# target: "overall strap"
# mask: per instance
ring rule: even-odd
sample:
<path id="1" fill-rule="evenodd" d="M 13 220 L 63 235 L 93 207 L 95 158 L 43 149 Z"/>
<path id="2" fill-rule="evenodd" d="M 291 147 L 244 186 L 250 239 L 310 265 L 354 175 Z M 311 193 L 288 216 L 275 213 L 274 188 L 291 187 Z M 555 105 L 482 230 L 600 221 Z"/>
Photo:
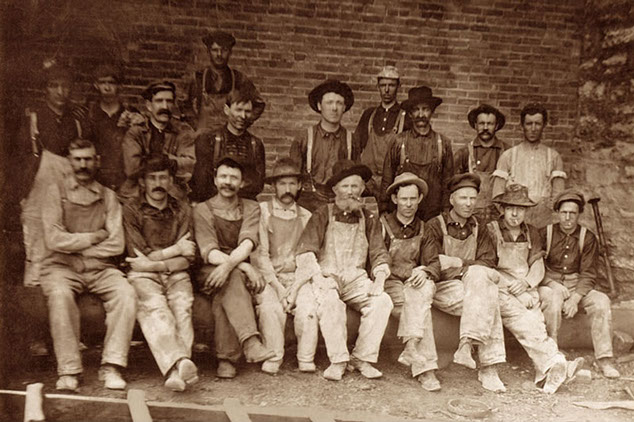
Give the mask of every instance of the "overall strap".
<path id="1" fill-rule="evenodd" d="M 380 218 L 382 225 L 383 230 L 387 233 L 390 238 L 390 241 L 394 241 L 395 237 L 395 236 L 391 228 L 390 228 L 386 218 L 383 214 Z M 385 235 L 385 234 L 386 233 L 382 234 Z"/>
<path id="2" fill-rule="evenodd" d="M 490 230 L 495 237 L 496 242 L 499 246 L 503 241 L 503 238 L 498 222 L 494 220 L 489 223 L 488 226 Z"/>
<path id="3" fill-rule="evenodd" d="M 440 227 L 442 232 L 444 236 L 448 236 L 448 234 L 445 221 L 441 213 L 436 217 L 440 223 Z"/>
<path id="4" fill-rule="evenodd" d="M 467 144 L 468 156 L 468 172 L 470 173 L 474 173 L 476 169 L 476 161 L 475 157 L 473 141 L 472 141 Z"/>
<path id="5" fill-rule="evenodd" d="M 553 230 L 553 226 L 554 225 L 550 224 L 546 226 L 546 257 L 548 257 L 550 252 L 552 241 Z"/>
<path id="6" fill-rule="evenodd" d="M 29 118 L 29 127 L 32 150 L 33 155 L 37 157 L 39 156 L 40 152 L 43 148 L 39 136 L 39 131 L 37 121 L 37 112 L 31 111 L 27 108 L 26 110 L 26 114 Z"/>
<path id="7" fill-rule="evenodd" d="M 436 133 L 436 137 L 438 153 L 438 165 L 440 166 L 442 163 L 442 149 L 443 151 L 442 139 L 438 133 Z"/>
<path id="8" fill-rule="evenodd" d="M 405 144 L 405 140 L 404 138 L 401 142 L 400 164 L 401 166 L 407 161 L 407 157 Z"/>
<path id="9" fill-rule="evenodd" d="M 235 70 L 231 69 L 230 70 L 232 81 L 231 89 L 232 91 L 235 90 L 236 82 L 236 77 Z"/>
<path id="10" fill-rule="evenodd" d="M 308 134 L 307 141 L 306 170 L 308 174 L 310 174 L 312 170 L 312 151 L 313 147 L 314 137 L 313 127 L 308 127 L 307 130 L 307 136 Z"/>
<path id="11" fill-rule="evenodd" d="M 373 120 L 375 116 L 377 109 L 375 108 L 371 114 L 368 123 L 368 138 L 370 134 L 371 133 Z"/>
<path id="12" fill-rule="evenodd" d="M 221 145 L 224 140 L 222 135 L 221 133 L 217 133 L 214 137 L 214 143 L 213 160 L 214 166 L 216 165 L 220 157 L 221 153 Z"/>
<path id="13" fill-rule="evenodd" d="M 74 119 L 78 136 L 78 138 L 82 138 L 82 128 L 80 122 L 76 119 Z"/>
<path id="14" fill-rule="evenodd" d="M 207 80 L 208 69 L 206 66 L 204 70 L 203 70 L 201 87 L 202 91 L 201 90 L 202 95 L 205 95 L 207 92 L 207 88 L 206 84 Z"/>
<path id="15" fill-rule="evenodd" d="M 518 151 L 518 147 L 516 146 L 511 149 L 511 160 L 509 174 L 509 179 L 506 183 L 514 183 L 515 179 L 514 175 L 515 171 L 515 168 L 517 160 Z"/>
<path id="16" fill-rule="evenodd" d="M 400 112 L 394 127 L 394 133 L 399 134 L 403 132 L 406 113 L 403 109 L 401 112 Z"/>
<path id="17" fill-rule="evenodd" d="M 352 132 L 351 132 L 346 129 L 344 129 L 346 131 L 346 135 L 347 155 L 347 159 L 350 160 L 352 159 Z"/>
<path id="18" fill-rule="evenodd" d="M 583 251 L 585 239 L 587 231 L 587 228 L 583 226 L 581 226 L 579 240 L 579 254 L 581 255 Z"/>

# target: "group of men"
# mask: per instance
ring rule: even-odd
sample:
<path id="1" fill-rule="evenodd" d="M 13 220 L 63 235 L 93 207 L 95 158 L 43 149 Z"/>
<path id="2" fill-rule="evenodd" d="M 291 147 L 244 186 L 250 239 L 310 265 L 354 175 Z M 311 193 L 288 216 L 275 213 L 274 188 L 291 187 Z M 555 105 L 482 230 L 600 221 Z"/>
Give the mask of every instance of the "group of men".
<path id="1" fill-rule="evenodd" d="M 291 145 L 290 156 L 279 158 L 266 178 L 264 143 L 247 131 L 266 108 L 260 93 L 245 75 L 227 66 L 236 39 L 220 30 L 203 37 L 212 65 L 193 75 L 180 119 L 175 115 L 176 86 L 170 81 L 153 82 L 143 92 L 143 113 L 119 101 L 120 74 L 112 67 L 99 67 L 94 74 L 99 100 L 80 112 L 69 107 L 70 73 L 57 65 L 47 69 L 45 105 L 28 111 L 26 177 L 22 216 L 27 257 L 25 284 L 40 287 L 46 298 L 59 377 L 56 388 L 76 391 L 82 370 L 77 294 L 89 290 L 103 299 L 107 327 L 100 374 L 107 388 L 126 388 L 120 369 L 125 366 L 136 319 L 169 389 L 180 392 L 198 380 L 198 370 L 191 358 L 193 341 L 192 310 L 194 290 L 209 297 L 214 321 L 214 342 L 218 377 L 235 378 L 238 359 L 261 363 L 262 372 L 277 374 L 284 359 L 286 314 L 293 313 L 299 371 L 314 372 L 318 333 L 322 334 L 330 364 L 322 376 L 340 381 L 347 370 L 357 370 L 368 379 L 383 376 L 375 365 L 390 314 L 399 318 L 398 336 L 405 345 L 398 361 L 408 366 L 426 391 L 440 390 L 431 306 L 460 317 L 460 339 L 453 361 L 475 370 L 479 364 L 478 378 L 485 390 L 505 391 L 495 366 L 505 361 L 503 326 L 517 338 L 535 364 L 536 380 L 550 394 L 575 374 L 582 361 L 567 361 L 556 345 L 561 316 L 574 317 L 580 303 L 591 317 L 596 359 L 604 376 L 619 377 L 612 359 L 610 301 L 595 289 L 597 238 L 577 222 L 586 202 L 579 191 L 564 188 L 565 173 L 560 155 L 541 142 L 548 115 L 545 107 L 533 104 L 523 108 L 520 118 L 525 140 L 511 149 L 496 136 L 505 123 L 505 115 L 486 103 L 469 112 L 468 119 L 477 136 L 454 156 L 450 140 L 432 129 L 431 118 L 442 101 L 426 85 L 412 88 L 403 104 L 396 101 L 401 78 L 395 66 L 384 67 L 376 78 L 382 104 L 364 111 L 354 133 L 341 126 L 342 116 L 354 105 L 354 94 L 347 84 L 330 79 L 309 92 L 308 103 L 321 119 Z M 348 351 L 346 313 L 348 306 L 362 315 L 353 351 Z M 261 203 L 255 202 L 265 183 L 272 185 L 274 197 Z M 368 209 L 373 196 L 380 212 Z"/>

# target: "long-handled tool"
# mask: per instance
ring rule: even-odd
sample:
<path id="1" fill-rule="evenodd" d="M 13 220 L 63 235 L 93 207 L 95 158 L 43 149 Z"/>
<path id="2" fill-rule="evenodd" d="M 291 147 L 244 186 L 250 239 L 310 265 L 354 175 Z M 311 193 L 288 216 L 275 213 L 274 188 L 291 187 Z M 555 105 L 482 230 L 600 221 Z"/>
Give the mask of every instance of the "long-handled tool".
<path id="1" fill-rule="evenodd" d="M 604 260 L 607 278 L 609 283 L 610 291 L 610 296 L 614 297 L 617 293 L 608 254 L 608 249 L 599 208 L 598 202 L 600 201 L 600 197 L 593 197 L 588 200 L 592 207 L 596 225 L 599 244 L 600 249 L 600 253 Z"/>

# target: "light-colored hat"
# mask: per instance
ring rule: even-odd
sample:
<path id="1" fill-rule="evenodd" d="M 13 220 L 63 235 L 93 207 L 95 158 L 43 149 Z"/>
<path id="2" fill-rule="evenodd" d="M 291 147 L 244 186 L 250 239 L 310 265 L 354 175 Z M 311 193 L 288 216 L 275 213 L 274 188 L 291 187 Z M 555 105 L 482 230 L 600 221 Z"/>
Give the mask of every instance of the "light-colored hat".
<path id="1" fill-rule="evenodd" d="M 528 197 L 528 187 L 518 184 L 506 185 L 504 193 L 500 194 L 493 198 L 493 202 L 501 204 L 505 206 L 511 206 L 532 207 L 538 205 Z"/>
<path id="2" fill-rule="evenodd" d="M 416 185 L 421 195 L 426 196 L 428 192 L 428 186 L 425 181 L 414 174 L 410 172 L 405 172 L 396 176 L 392 184 L 388 187 L 386 191 L 387 195 L 392 195 L 399 186 L 403 186 Z"/>
<path id="3" fill-rule="evenodd" d="M 395 79 L 399 80 L 400 78 L 399 72 L 396 66 L 384 66 L 377 76 L 377 79 L 385 78 L 390 79 Z"/>
<path id="4" fill-rule="evenodd" d="M 296 177 L 301 180 L 302 175 L 297 166 L 295 162 L 291 159 L 287 157 L 283 157 L 278 159 L 275 163 L 271 175 L 265 178 L 265 182 L 269 184 L 273 184 L 277 180 L 281 178 L 288 177 Z"/>

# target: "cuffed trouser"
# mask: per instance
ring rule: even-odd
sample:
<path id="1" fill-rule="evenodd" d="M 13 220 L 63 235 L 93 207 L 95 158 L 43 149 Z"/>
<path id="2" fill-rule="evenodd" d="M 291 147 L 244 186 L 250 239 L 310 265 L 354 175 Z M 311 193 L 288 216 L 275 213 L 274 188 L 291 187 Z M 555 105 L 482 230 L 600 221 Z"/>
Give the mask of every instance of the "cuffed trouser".
<path id="1" fill-rule="evenodd" d="M 595 290 L 592 290 L 581 299 L 580 304 L 589 316 L 591 324 L 591 335 L 596 359 L 613 357 L 612 338 L 612 322 L 611 305 L 609 297 L 603 293 Z M 562 311 L 564 300 L 563 296 L 557 291 L 546 286 L 541 286 L 538 289 L 542 303 L 541 307 L 545 319 L 547 332 L 550 337 L 556 342 L 558 341 L 558 335 L 562 319 Z"/>
<path id="2" fill-rule="evenodd" d="M 193 294 L 191 281 L 189 275 L 186 271 L 180 271 L 168 275 L 164 273 L 130 272 L 128 278 L 136 292 L 138 303 L 137 317 L 145 338 L 161 372 L 164 376 L 181 358 L 190 358 L 193 341 L 193 329 L 192 316 Z"/>
<path id="3" fill-rule="evenodd" d="M 416 344 L 416 361 L 412 363 L 411 370 L 414 377 L 430 370 L 438 369 L 436 348 L 431 313 L 431 307 L 436 289 L 435 282 L 428 280 L 418 288 L 412 287 L 410 283 L 403 283 L 400 279 L 389 278 L 385 284 L 385 291 L 390 297 L 394 306 L 394 311 L 400 313 L 398 331 L 397 335 L 405 343 L 411 339 L 419 340 Z"/>
<path id="4" fill-rule="evenodd" d="M 338 289 L 314 286 L 317 302 L 317 315 L 330 362 L 335 363 L 348 362 L 350 357 L 347 347 L 347 331 L 346 304 L 361 313 L 359 330 L 352 356 L 360 360 L 373 363 L 377 362 L 381 343 L 393 305 L 388 295 L 384 292 L 377 296 L 367 296 L 373 283 L 363 270 L 362 274 L 350 281 L 338 283 Z"/>
<path id="5" fill-rule="evenodd" d="M 90 270 L 78 272 L 62 266 L 43 266 L 42 271 L 42 288 L 47 300 L 51 330 L 57 362 L 58 375 L 71 375 L 81 373 L 83 368 L 79 349 L 80 335 L 80 315 L 75 296 L 85 290 L 98 295 L 102 299 L 106 315 L 106 333 L 101 363 L 118 365 L 123 367 L 127 366 L 128 353 L 135 321 L 136 307 L 136 298 L 134 289 L 127 281 L 122 272 L 112 267 L 99 270 Z"/>
<path id="6" fill-rule="evenodd" d="M 436 292 L 434 296 L 433 305 L 443 311 L 452 315 L 460 316 L 460 339 L 468 338 L 479 342 L 478 352 L 480 364 L 486 366 L 504 362 L 506 357 L 505 352 L 502 321 L 498 301 L 498 288 L 495 283 L 494 276 L 495 271 L 483 266 L 475 265 L 469 267 L 461 280 L 452 280 L 436 283 Z"/>

